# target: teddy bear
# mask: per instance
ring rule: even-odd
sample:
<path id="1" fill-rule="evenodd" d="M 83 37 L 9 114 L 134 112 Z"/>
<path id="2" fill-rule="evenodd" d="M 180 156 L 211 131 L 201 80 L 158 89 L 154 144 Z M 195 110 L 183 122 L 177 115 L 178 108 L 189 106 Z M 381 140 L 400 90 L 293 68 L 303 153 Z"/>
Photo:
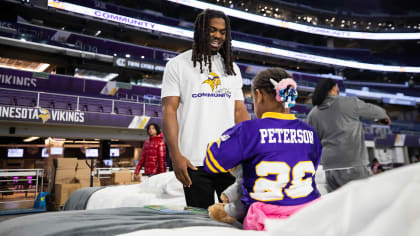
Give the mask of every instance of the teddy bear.
<path id="1" fill-rule="evenodd" d="M 241 184 L 242 180 L 242 169 L 241 165 L 231 169 L 230 171 L 232 175 L 236 178 L 235 182 L 230 186 L 221 194 L 220 198 L 222 201 L 222 203 L 216 203 L 212 205 L 208 208 L 209 216 L 213 219 L 218 221 L 227 223 L 231 224 L 236 221 L 245 217 L 246 213 L 245 209 L 241 201 L 242 192 L 242 188 Z"/>

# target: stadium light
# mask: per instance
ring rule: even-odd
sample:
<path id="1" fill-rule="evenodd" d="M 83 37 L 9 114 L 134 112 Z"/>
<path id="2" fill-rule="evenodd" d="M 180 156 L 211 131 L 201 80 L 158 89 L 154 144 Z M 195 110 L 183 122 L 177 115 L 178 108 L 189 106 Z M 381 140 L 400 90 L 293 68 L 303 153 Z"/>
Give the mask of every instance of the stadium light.
<path id="1" fill-rule="evenodd" d="M 7 68 L 23 70 L 30 71 L 40 72 L 44 72 L 50 65 L 51 64 L 45 63 L 39 63 L 39 62 L 23 60 L 13 59 L 5 57 L 0 57 L 0 68 Z"/>
<path id="2" fill-rule="evenodd" d="M 208 8 L 223 11 L 227 15 L 249 21 L 253 21 L 259 23 L 271 25 L 276 27 L 285 28 L 307 33 L 341 38 L 363 39 L 376 40 L 413 40 L 420 39 L 420 33 L 376 33 L 364 32 L 350 31 L 336 30 L 300 24 L 272 18 L 246 12 L 240 10 L 232 9 L 218 5 L 204 2 L 196 0 L 167 0 L 171 2 L 188 6 L 200 9 L 206 9 Z"/>
<path id="3" fill-rule="evenodd" d="M 378 71 L 395 72 L 420 73 L 420 67 L 408 66 L 398 66 L 367 63 L 350 60 L 339 59 L 309 54 L 262 45 L 240 41 L 232 40 L 232 47 L 246 51 L 255 52 L 267 55 L 272 55 L 283 58 L 300 60 L 315 63 L 339 66 Z M 176 27 L 168 26 L 152 22 L 146 21 L 117 14 L 77 5 L 70 3 L 53 0 L 48 0 L 48 6 L 51 7 L 101 19 L 135 27 L 144 30 L 161 32 L 189 39 L 193 39 L 193 31 Z"/>
<path id="4" fill-rule="evenodd" d="M 33 137 L 29 137 L 23 140 L 23 142 L 31 142 L 40 138 L 41 137 L 31 136 Z"/>

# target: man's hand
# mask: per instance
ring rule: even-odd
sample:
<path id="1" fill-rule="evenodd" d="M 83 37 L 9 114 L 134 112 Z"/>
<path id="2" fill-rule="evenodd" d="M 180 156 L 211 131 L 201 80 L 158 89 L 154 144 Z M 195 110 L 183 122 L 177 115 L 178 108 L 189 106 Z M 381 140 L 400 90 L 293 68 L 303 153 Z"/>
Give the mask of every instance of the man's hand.
<path id="1" fill-rule="evenodd" d="M 386 125 L 391 125 L 391 120 L 389 116 L 388 115 L 385 119 L 386 121 Z"/>
<path id="2" fill-rule="evenodd" d="M 385 118 L 377 121 L 378 124 L 383 125 L 389 125 L 391 124 L 391 120 L 389 116 L 388 116 Z"/>
<path id="3" fill-rule="evenodd" d="M 197 169 L 185 156 L 181 155 L 178 155 L 173 157 L 172 162 L 173 169 L 175 173 L 177 179 L 182 183 L 184 187 L 190 187 L 192 183 L 192 182 L 188 173 L 187 168 L 189 168 L 193 170 L 197 170 Z"/>
<path id="4" fill-rule="evenodd" d="M 177 111 L 180 101 L 180 96 L 170 96 L 162 98 L 162 104 L 163 118 L 162 123 L 163 127 L 163 131 L 166 137 L 166 140 L 168 144 L 169 150 L 171 154 L 172 165 L 177 179 L 182 183 L 184 187 L 191 187 L 192 182 L 187 171 L 187 167 L 193 170 L 197 170 L 197 168 L 184 156 L 179 152 L 178 139 L 178 130 L 177 115 Z"/>

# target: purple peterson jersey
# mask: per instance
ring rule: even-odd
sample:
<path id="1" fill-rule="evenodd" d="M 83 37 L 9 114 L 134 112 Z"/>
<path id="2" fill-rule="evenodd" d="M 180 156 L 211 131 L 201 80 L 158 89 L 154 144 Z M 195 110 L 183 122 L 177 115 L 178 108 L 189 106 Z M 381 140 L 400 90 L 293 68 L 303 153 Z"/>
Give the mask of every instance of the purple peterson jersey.
<path id="1" fill-rule="evenodd" d="M 298 205 L 314 200 L 320 196 L 315 183 L 315 173 L 320 160 L 322 148 L 316 133 L 311 126 L 295 118 L 293 114 L 286 114 L 269 112 L 263 114 L 262 119 L 245 121 L 224 132 L 218 140 L 208 145 L 204 166 L 206 171 L 213 173 L 225 172 L 241 163 L 243 170 L 242 190 L 243 192 L 242 201 L 247 209 L 254 202 L 259 201 L 277 205 Z"/>

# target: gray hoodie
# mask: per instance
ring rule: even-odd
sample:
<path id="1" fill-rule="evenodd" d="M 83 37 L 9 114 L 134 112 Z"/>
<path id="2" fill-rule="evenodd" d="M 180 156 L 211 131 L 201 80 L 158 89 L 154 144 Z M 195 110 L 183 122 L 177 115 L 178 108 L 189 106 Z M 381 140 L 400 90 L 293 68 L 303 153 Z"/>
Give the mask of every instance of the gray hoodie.
<path id="1" fill-rule="evenodd" d="M 321 105 L 314 107 L 308 115 L 307 122 L 314 127 L 322 143 L 323 149 L 320 165 L 321 164 L 325 170 L 329 169 L 344 168 L 360 166 L 365 166 L 369 164 L 368 159 L 367 152 L 364 141 L 364 135 L 360 118 L 369 119 L 383 119 L 387 117 L 385 110 L 378 106 L 372 104 L 366 103 L 358 98 L 350 97 L 328 96 Z"/>

